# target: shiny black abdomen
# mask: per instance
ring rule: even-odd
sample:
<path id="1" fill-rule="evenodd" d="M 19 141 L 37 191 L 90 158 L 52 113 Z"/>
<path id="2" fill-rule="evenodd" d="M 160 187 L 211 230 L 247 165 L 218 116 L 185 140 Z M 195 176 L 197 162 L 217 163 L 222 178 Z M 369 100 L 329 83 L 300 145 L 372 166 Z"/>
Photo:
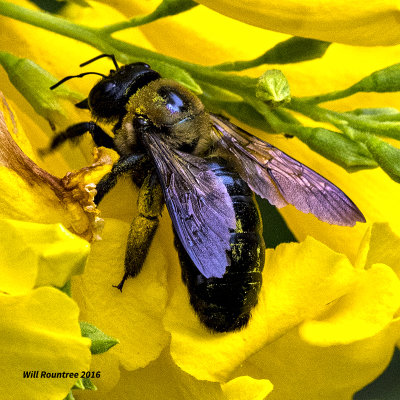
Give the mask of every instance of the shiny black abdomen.
<path id="1" fill-rule="evenodd" d="M 205 278 L 197 269 L 175 235 L 175 242 L 179 255 L 182 271 L 182 278 L 188 289 L 191 303 L 202 322 L 213 331 L 222 332 L 234 331 L 245 326 L 250 318 L 251 311 L 257 303 L 262 281 L 262 271 L 264 264 L 264 251 L 265 247 L 262 235 L 262 225 L 259 211 L 254 195 L 248 186 L 237 173 L 228 169 L 224 160 L 220 158 L 211 158 L 209 162 L 210 167 L 224 184 L 232 200 L 236 218 L 236 229 L 232 231 L 230 241 L 231 249 L 229 253 L 231 260 L 231 264 L 222 278 Z"/>

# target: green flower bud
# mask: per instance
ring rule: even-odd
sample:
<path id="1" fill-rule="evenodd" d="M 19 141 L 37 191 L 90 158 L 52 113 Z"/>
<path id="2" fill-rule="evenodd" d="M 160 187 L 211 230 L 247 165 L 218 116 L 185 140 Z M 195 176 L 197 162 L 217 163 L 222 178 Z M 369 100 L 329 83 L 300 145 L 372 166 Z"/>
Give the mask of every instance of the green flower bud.
<path id="1" fill-rule="evenodd" d="M 33 107 L 35 111 L 49 121 L 53 123 L 60 119 L 67 118 L 60 99 L 61 98 L 67 99 L 75 102 L 83 99 L 83 96 L 70 90 L 64 85 L 51 92 L 50 87 L 59 81 L 45 70 L 31 60 L 17 57 L 7 52 L 0 52 L 0 63 L 6 71 L 11 82 Z"/>
<path id="2" fill-rule="evenodd" d="M 267 70 L 259 79 L 257 83 L 256 90 L 256 97 L 266 102 L 273 107 L 277 107 L 282 106 L 290 102 L 291 98 L 289 85 L 287 80 L 283 73 L 279 70 Z"/>
<path id="3" fill-rule="evenodd" d="M 400 114 L 398 110 L 392 107 L 387 107 L 383 108 L 359 108 L 345 113 L 360 116 L 364 116 L 373 118 L 375 117 L 382 116 L 395 115 Z"/>
<path id="4" fill-rule="evenodd" d="M 197 3 L 191 0 L 163 0 L 163 1 L 158 7 L 155 11 L 161 17 L 169 16 L 171 15 L 175 15 L 190 9 L 198 5 Z"/>
<path id="5" fill-rule="evenodd" d="M 226 62 L 212 67 L 221 71 L 239 71 L 265 64 L 280 64 L 297 63 L 322 57 L 331 43 L 307 38 L 293 37 L 279 43 L 262 55 L 252 60 Z"/>
<path id="6" fill-rule="evenodd" d="M 381 140 L 375 136 L 371 136 L 366 143 L 369 150 L 373 157 L 378 163 L 383 170 L 395 181 L 400 183 L 400 149 L 397 148 L 386 142 Z"/>
<path id="7" fill-rule="evenodd" d="M 400 63 L 380 70 L 376 71 L 370 75 L 364 78 L 351 87 L 353 92 L 395 92 L 400 90 Z"/>
<path id="8" fill-rule="evenodd" d="M 282 64 L 295 63 L 314 59 L 322 57 L 331 43 L 323 41 L 308 38 L 296 37 L 291 38 L 281 42 L 265 53 L 262 57 L 263 63 L 274 64 Z"/>
<path id="9" fill-rule="evenodd" d="M 353 172 L 361 169 L 370 168 L 374 168 L 378 166 L 376 162 L 372 158 L 368 151 L 363 144 L 352 140 L 346 136 L 338 132 L 332 131 L 322 128 L 296 127 L 296 136 L 313 150 L 341 166 L 347 170 Z"/>

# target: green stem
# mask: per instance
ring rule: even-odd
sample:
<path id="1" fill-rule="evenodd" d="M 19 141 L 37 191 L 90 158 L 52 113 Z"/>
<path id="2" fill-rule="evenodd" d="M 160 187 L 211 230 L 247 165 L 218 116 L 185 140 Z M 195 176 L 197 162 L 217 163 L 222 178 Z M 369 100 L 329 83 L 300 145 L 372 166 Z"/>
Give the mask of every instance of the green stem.
<path id="1" fill-rule="evenodd" d="M 264 64 L 268 64 L 268 60 L 265 60 L 265 54 L 262 55 L 252 60 L 245 60 L 228 62 L 208 67 L 208 68 L 221 71 L 241 71 L 247 69 L 248 69 L 259 66 Z"/>
<path id="2" fill-rule="evenodd" d="M 351 87 L 346 89 L 342 90 L 314 96 L 301 97 L 300 99 L 305 102 L 316 104 L 319 104 L 325 102 L 332 101 L 344 98 L 352 95 L 356 93 L 358 91 L 352 88 L 354 87 Z"/>
<path id="3" fill-rule="evenodd" d="M 123 21 L 103 27 L 98 31 L 102 34 L 110 34 L 121 30 L 135 27 L 147 24 L 152 22 L 162 17 L 156 9 L 155 11 L 147 15 L 135 17 L 127 21 Z"/>
<path id="4" fill-rule="evenodd" d="M 248 96 L 244 96 L 244 100 L 255 108 L 260 114 L 264 116 L 264 117 L 268 123 L 273 129 L 275 133 L 292 133 L 288 131 L 292 125 L 291 123 L 283 122 L 277 114 L 273 112 L 269 106 L 262 101 L 252 97 Z"/>
<path id="5" fill-rule="evenodd" d="M 400 123 L 400 113 L 396 113 L 398 114 L 393 114 L 375 115 L 364 115 L 364 118 L 374 121 L 388 122 L 399 121 Z"/>
<path id="6" fill-rule="evenodd" d="M 307 116 L 316 121 L 333 123 L 332 124 L 345 132 L 343 133 L 349 133 L 346 129 L 347 126 L 364 135 L 374 134 L 385 137 L 393 138 L 400 141 L 400 124 L 393 122 L 382 122 L 365 118 L 361 116 L 340 113 L 313 105 L 304 101 L 303 98 L 292 98 L 291 102 L 288 106 L 291 110 L 299 112 Z M 351 134 L 349 135 L 354 139 L 353 133 L 350 129 Z"/>

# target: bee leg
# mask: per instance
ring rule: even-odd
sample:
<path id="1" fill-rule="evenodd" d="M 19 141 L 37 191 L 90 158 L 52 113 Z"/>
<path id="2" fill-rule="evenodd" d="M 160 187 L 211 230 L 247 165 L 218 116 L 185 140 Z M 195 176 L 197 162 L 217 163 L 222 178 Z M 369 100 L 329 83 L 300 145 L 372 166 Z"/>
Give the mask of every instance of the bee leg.
<path id="1" fill-rule="evenodd" d="M 147 175 L 139 191 L 138 202 L 138 208 L 139 214 L 134 219 L 131 224 L 127 242 L 125 258 L 125 273 L 120 283 L 116 287 L 121 291 L 127 278 L 136 276 L 141 270 L 149 249 L 151 243 L 159 223 L 159 219 L 164 203 L 162 190 L 155 172 L 153 171 Z"/>
<path id="2" fill-rule="evenodd" d="M 143 154 L 133 154 L 128 156 L 120 158 L 113 166 L 110 172 L 103 176 L 96 186 L 97 193 L 94 199 L 95 204 L 98 205 L 105 195 L 116 185 L 118 177 L 123 174 L 127 173 L 131 173 L 132 177 L 135 178 L 135 182 L 143 183 L 143 179 L 138 179 L 150 170 L 150 163 L 148 157 Z"/>
<path id="3" fill-rule="evenodd" d="M 78 138 L 88 132 L 92 135 L 93 140 L 97 147 L 103 146 L 109 148 L 114 149 L 114 143 L 113 138 L 108 135 L 102 128 L 95 123 L 91 121 L 92 122 L 83 122 L 75 124 L 69 127 L 64 131 L 58 133 L 52 140 L 50 144 L 47 149 L 43 149 L 39 152 L 43 155 L 49 154 L 59 147 L 60 145 L 69 140 Z"/>

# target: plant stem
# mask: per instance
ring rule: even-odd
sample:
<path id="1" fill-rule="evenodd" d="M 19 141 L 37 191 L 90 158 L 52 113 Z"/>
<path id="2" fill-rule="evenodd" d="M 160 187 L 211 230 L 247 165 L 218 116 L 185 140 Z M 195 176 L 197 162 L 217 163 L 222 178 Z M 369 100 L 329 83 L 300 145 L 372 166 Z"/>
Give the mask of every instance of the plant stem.
<path id="1" fill-rule="evenodd" d="M 346 89 L 332 92 L 324 94 L 313 96 L 301 97 L 302 101 L 315 104 L 319 104 L 325 102 L 332 101 L 344 98 L 352 95 L 358 91 L 351 87 Z"/>
<path id="2" fill-rule="evenodd" d="M 393 122 L 382 122 L 355 115 L 340 113 L 313 105 L 307 102 L 302 98 L 292 98 L 291 102 L 287 107 L 294 111 L 300 112 L 316 121 L 323 122 L 327 122 L 331 123 L 347 134 L 346 127 L 349 127 L 365 134 L 374 134 L 395 139 L 400 140 L 400 124 Z"/>

